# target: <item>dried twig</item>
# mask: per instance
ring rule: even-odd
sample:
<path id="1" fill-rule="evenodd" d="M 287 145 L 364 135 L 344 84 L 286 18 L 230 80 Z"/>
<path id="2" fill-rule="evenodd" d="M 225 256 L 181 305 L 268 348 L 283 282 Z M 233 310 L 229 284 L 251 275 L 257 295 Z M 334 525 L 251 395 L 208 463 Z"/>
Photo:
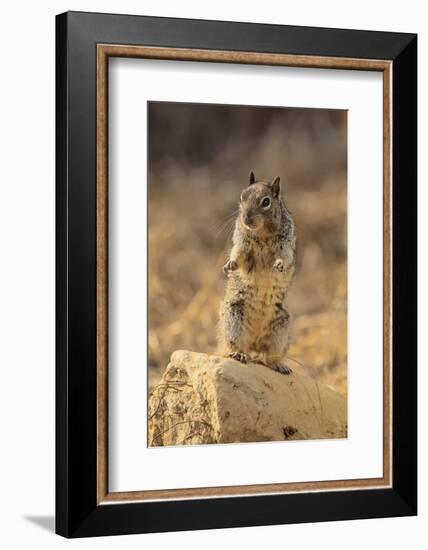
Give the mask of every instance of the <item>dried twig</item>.
<path id="1" fill-rule="evenodd" d="M 159 433 L 155 436 L 153 437 L 152 441 L 152 445 L 153 445 L 156 439 L 168 432 L 174 428 L 179 425 L 185 424 L 189 424 L 193 422 L 195 423 L 199 423 L 203 424 L 207 426 L 211 429 L 213 429 L 211 424 L 203 420 L 187 420 L 185 421 L 181 421 L 177 422 L 165 430 Z"/>

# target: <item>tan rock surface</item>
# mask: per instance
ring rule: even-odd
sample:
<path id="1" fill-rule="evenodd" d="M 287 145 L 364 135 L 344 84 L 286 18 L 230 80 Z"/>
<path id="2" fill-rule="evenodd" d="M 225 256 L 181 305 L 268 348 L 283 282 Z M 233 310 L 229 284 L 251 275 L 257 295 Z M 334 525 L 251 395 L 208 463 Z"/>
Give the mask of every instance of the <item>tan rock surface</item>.
<path id="1" fill-rule="evenodd" d="M 294 439 L 326 439 L 343 438 L 347 436 L 347 404 L 344 396 L 306 376 L 294 372 L 290 375 L 282 375 L 264 366 L 251 363 L 243 365 L 236 361 L 217 356 L 185 351 L 177 351 L 172 354 L 170 363 L 159 383 L 151 392 L 149 402 L 149 446 L 219 443 L 274 441 Z"/>

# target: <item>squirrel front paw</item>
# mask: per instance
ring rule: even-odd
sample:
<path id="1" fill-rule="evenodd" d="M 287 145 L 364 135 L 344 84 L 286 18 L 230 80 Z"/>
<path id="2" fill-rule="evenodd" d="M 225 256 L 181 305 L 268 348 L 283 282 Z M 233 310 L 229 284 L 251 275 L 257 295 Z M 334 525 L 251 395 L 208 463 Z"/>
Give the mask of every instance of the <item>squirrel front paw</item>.
<path id="1" fill-rule="evenodd" d="M 280 272 L 284 272 L 285 268 L 284 263 L 282 259 L 279 258 L 274 262 L 273 267 L 274 269 Z"/>
<path id="2" fill-rule="evenodd" d="M 226 275 L 230 272 L 234 271 L 238 269 L 238 263 L 234 260 L 229 260 L 223 267 L 223 271 Z"/>

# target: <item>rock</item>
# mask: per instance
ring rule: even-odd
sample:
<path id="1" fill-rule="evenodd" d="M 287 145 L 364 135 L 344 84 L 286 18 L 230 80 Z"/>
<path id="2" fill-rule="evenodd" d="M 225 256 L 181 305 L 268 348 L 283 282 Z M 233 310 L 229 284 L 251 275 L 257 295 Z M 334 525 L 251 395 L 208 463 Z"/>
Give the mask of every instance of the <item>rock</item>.
<path id="1" fill-rule="evenodd" d="M 261 365 L 252 363 L 244 365 L 234 360 L 218 356 L 186 351 L 177 351 L 172 354 L 170 363 L 160 381 L 150 394 L 149 403 L 149 446 L 156 446 L 312 439 L 347 438 L 347 402 L 344 396 L 308 377 L 294 372 L 290 375 L 283 375 Z"/>

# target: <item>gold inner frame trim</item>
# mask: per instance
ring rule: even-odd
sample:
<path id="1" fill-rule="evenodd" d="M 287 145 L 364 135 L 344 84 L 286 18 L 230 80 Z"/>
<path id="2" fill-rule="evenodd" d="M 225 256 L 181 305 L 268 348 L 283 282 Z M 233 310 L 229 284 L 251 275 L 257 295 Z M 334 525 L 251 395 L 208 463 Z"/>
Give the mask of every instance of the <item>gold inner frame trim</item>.
<path id="1" fill-rule="evenodd" d="M 208 498 L 217 498 L 235 496 L 340 490 L 385 488 L 392 486 L 392 172 L 392 75 L 393 65 L 391 61 L 346 58 L 195 49 L 98 44 L 97 49 L 97 503 L 104 506 L 111 503 Z M 109 492 L 108 483 L 108 61 L 109 57 L 119 57 L 264 65 L 296 67 L 379 71 L 383 73 L 383 382 L 383 476 L 379 478 L 264 484 L 234 486 L 119 492 Z"/>

